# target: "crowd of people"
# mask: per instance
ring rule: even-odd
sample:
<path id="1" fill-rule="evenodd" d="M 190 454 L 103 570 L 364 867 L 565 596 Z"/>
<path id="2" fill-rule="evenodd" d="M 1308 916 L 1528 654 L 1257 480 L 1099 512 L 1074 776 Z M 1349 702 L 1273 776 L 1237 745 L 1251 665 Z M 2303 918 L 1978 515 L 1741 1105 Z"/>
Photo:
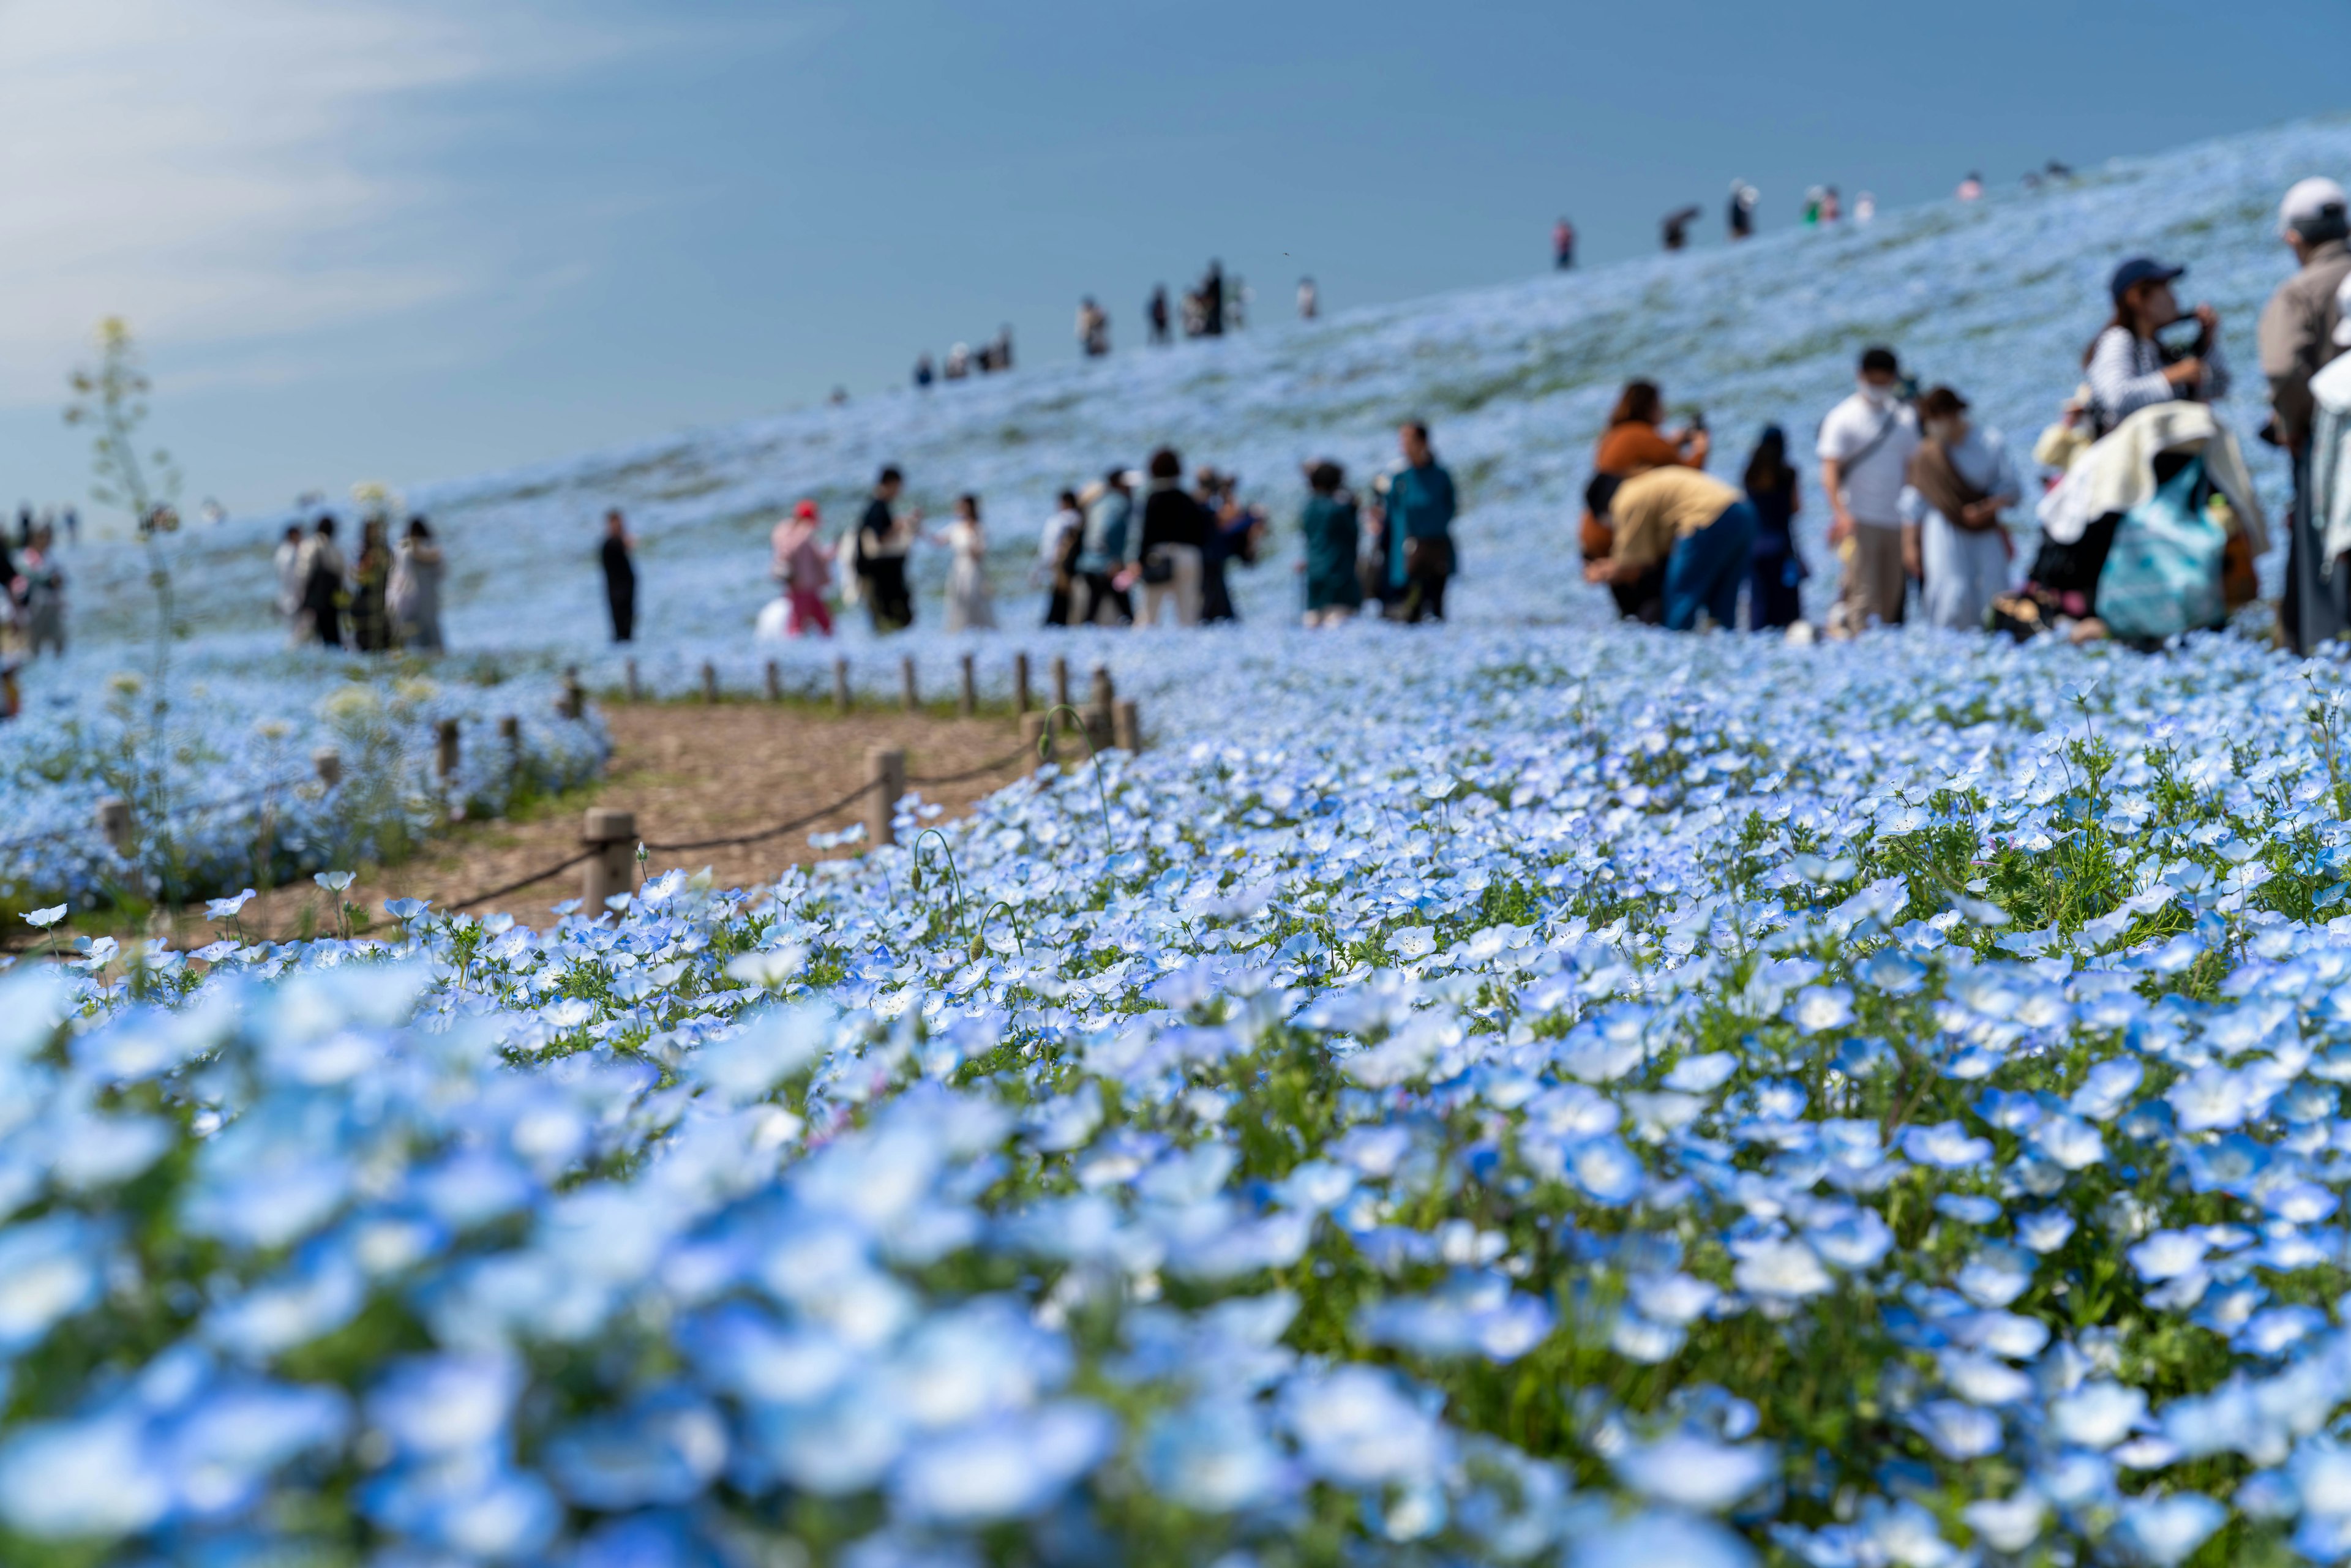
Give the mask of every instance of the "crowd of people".
<path id="1" fill-rule="evenodd" d="M 2082 380 L 2033 444 L 2032 530 L 2021 525 L 2029 486 L 2003 434 L 1975 420 L 1962 391 L 1947 384 L 1920 389 L 1890 347 L 1871 346 L 1859 356 L 1855 388 L 1822 419 L 1814 451 L 1843 586 L 1821 629 L 1834 637 L 1917 617 L 1933 626 L 2154 644 L 2184 632 L 2220 625 L 2258 593 L 2253 562 L 2269 549 L 2267 524 L 2235 434 L 2211 408 L 2232 386 L 2215 309 L 2182 307 L 2174 287 L 2187 269 L 2139 256 L 2119 263 L 2108 279 L 2107 319 L 2081 352 Z M 1736 486 L 1706 473 L 1711 443 L 1701 415 L 1670 427 L 1658 385 L 1644 379 L 1625 386 L 1595 452 L 1581 538 L 1587 580 L 1607 586 L 1622 616 L 1677 630 L 1742 623 L 1756 631 L 1802 627 L 1800 586 L 1811 573 L 1791 527 L 1801 507 L 1801 482 L 1778 426 L 1763 430 Z M 2292 456 L 2294 496 L 2279 623 L 2281 639 L 2302 653 L 2351 629 L 2351 570 L 2338 570 L 2351 540 L 2351 370 L 2323 376 L 2351 340 L 2351 258 L 2343 188 L 2328 179 L 2297 183 L 2281 203 L 2277 230 L 2298 265 L 2263 310 L 2257 337 L 2273 412 L 2261 436 Z M 2035 545 L 2019 570 L 2021 536 Z"/>
<path id="2" fill-rule="evenodd" d="M 389 518 L 376 514 L 362 517 L 357 555 L 349 557 L 337 540 L 338 520 L 332 514 L 320 514 L 307 532 L 300 524 L 288 525 L 274 555 L 277 591 L 275 604 L 291 646 L 322 646 L 367 653 L 442 653 L 441 593 L 445 560 L 427 519 L 412 516 L 395 545 Z"/>
<path id="3" fill-rule="evenodd" d="M 1238 476 L 1204 465 L 1186 486 L 1182 455 L 1162 446 L 1138 470 L 1119 465 L 1082 487 L 1065 490 L 1041 532 L 1030 582 L 1044 593 L 1043 626 L 1190 626 L 1239 619 L 1228 573 L 1258 563 L 1270 524 L 1263 508 L 1243 502 Z M 803 499 L 770 533 L 770 573 L 778 592 L 758 617 L 758 635 L 776 639 L 833 632 L 832 603 L 863 606 L 873 632 L 885 635 L 911 627 L 918 617 L 907 565 L 915 547 L 926 544 L 949 551 L 944 623 L 950 632 L 998 627 L 980 497 L 962 495 L 947 528 L 926 533 L 920 507 L 903 506 L 904 474 L 893 465 L 883 468 L 856 525 L 828 544 L 817 503 Z M 1399 462 L 1374 479 L 1368 500 L 1358 503 L 1341 465 L 1324 458 L 1306 465 L 1301 528 L 1306 550 L 1299 570 L 1305 625 L 1334 625 L 1373 604 L 1383 615 L 1407 622 L 1444 618 L 1446 586 L 1456 572 L 1454 481 L 1434 454 L 1426 424 L 1414 420 L 1398 430 Z M 605 545 L 615 640 L 628 641 L 634 581 L 617 512 Z"/>
<path id="4" fill-rule="evenodd" d="M 2112 270 L 2105 321 L 2081 352 L 2082 380 L 2031 448 L 2032 479 L 2003 433 L 1979 421 L 1959 387 L 1919 384 L 1887 345 L 1861 352 L 1852 390 L 1823 414 L 1813 449 L 1842 587 L 1817 629 L 1805 622 L 1802 589 L 1813 571 L 1795 535 L 1805 485 L 1782 427 L 1761 430 L 1734 483 L 1708 472 L 1714 442 L 1701 412 L 1673 420 L 1656 381 L 1625 382 L 1596 444 L 1579 535 L 1585 580 L 1604 587 L 1621 617 L 1680 632 L 1712 626 L 1837 637 L 1917 619 L 1931 626 L 2154 643 L 2220 623 L 2252 599 L 2269 533 L 2236 436 L 2211 409 L 2233 382 L 2214 308 L 2179 300 L 2184 267 L 2137 256 Z M 2343 187 L 2316 177 L 2295 183 L 2280 204 L 2277 232 L 2297 264 L 2262 312 L 2257 341 L 2272 413 L 2260 436 L 2292 458 L 2294 499 L 2278 621 L 2282 641 L 2304 653 L 2351 631 L 2351 233 Z M 1182 455 L 1163 446 L 1139 470 L 1122 464 L 1061 497 L 1041 535 L 1032 576 L 1047 626 L 1197 624 L 1238 618 L 1227 573 L 1259 560 L 1269 523 L 1230 475 L 1200 466 L 1187 488 Z M 1458 562 L 1454 527 L 1459 498 L 1423 423 L 1400 426 L 1397 461 L 1357 497 L 1342 465 L 1327 458 L 1305 465 L 1298 570 L 1303 623 L 1320 628 L 1366 612 L 1405 622 L 1441 620 Z M 835 605 L 862 605 L 874 632 L 887 635 L 917 620 L 908 560 L 924 545 L 949 552 L 944 622 L 950 632 L 998 626 L 981 497 L 962 494 L 946 528 L 928 533 L 895 465 L 882 469 L 855 526 L 829 540 L 816 502 L 801 501 L 769 538 L 776 599 L 760 619 L 763 636 L 831 635 Z M 296 645 L 439 651 L 443 557 L 425 518 L 412 517 L 395 548 L 386 516 L 364 517 L 356 558 L 347 559 L 329 513 L 287 531 L 277 552 L 277 605 Z M 0 617 L 15 644 L 63 652 L 63 580 L 51 525 L 26 513 L 12 549 L 0 535 Z M 615 642 L 635 634 L 634 543 L 616 509 L 608 514 L 601 556 Z M 1213 332 L 1231 319 L 1215 267 L 1186 313 Z M 1733 187 L 1733 214 L 1753 205 L 1744 183 Z M 1301 314 L 1314 310 L 1311 279 L 1301 282 Z"/>

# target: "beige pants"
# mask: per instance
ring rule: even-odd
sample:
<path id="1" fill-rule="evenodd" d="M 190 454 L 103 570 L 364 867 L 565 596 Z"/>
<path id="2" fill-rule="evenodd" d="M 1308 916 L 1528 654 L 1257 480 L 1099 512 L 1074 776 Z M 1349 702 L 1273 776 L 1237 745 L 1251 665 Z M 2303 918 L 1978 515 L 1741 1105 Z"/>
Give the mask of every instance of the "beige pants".
<path id="1" fill-rule="evenodd" d="M 1155 547 L 1152 554 L 1162 556 L 1171 563 L 1173 570 L 1169 580 L 1158 583 L 1142 582 L 1142 603 L 1134 623 L 1137 628 L 1153 628 L 1159 621 L 1161 605 L 1172 601 L 1177 626 L 1194 626 L 1199 622 L 1202 601 L 1203 562 L 1200 549 L 1192 546 L 1170 545 Z"/>
<path id="2" fill-rule="evenodd" d="M 1856 548 L 1844 588 L 1849 624 L 1857 632 L 1873 618 L 1888 627 L 1903 623 L 1907 580 L 1903 560 L 1902 530 L 1898 525 L 1879 525 L 1856 519 L 1853 538 Z"/>

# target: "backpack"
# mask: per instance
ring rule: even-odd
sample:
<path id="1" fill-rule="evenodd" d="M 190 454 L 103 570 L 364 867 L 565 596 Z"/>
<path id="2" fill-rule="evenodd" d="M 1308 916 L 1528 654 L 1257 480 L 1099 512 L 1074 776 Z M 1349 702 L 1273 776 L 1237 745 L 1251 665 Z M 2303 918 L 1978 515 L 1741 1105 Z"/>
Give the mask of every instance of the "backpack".
<path id="1" fill-rule="evenodd" d="M 2095 612 L 2116 637 L 2136 640 L 2161 640 L 2193 629 L 2216 625 L 2227 617 L 2222 585 L 2227 534 L 2203 507 L 2204 471 L 2200 457 L 2189 462 L 2150 497 L 2123 514 L 2096 586 Z"/>

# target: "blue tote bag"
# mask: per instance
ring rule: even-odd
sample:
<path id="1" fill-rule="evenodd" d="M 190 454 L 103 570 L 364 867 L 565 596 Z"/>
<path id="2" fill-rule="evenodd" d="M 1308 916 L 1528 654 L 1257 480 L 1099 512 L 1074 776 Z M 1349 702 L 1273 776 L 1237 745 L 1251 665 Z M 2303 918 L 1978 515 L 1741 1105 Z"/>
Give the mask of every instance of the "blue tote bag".
<path id="1" fill-rule="evenodd" d="M 2221 583 L 2226 532 L 2196 504 L 2203 470 L 2200 458 L 2191 461 L 2147 499 L 2124 514 L 2096 587 L 2095 612 L 2114 635 L 2126 639 L 2162 639 L 2224 622 L 2226 611 Z"/>

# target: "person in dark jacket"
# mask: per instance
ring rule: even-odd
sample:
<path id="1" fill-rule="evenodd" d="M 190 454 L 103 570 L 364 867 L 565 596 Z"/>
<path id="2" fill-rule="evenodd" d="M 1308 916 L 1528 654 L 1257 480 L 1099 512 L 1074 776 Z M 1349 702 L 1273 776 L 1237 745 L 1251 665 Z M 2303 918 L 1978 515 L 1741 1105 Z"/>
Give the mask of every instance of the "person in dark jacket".
<path id="1" fill-rule="evenodd" d="M 1119 585 L 1126 588 L 1138 579 L 1143 585 L 1143 602 L 1134 624 L 1143 629 L 1157 624 L 1161 604 L 1172 602 L 1177 626 L 1196 625 L 1202 608 L 1203 558 L 1209 524 L 1208 513 L 1183 487 L 1181 457 L 1174 449 L 1164 447 L 1154 453 L 1147 466 L 1149 483 L 1133 561 Z"/>
<path id="2" fill-rule="evenodd" d="M 1751 630 L 1783 629 L 1802 619 L 1800 583 L 1810 574 L 1792 540 L 1792 517 L 1802 509 L 1796 472 L 1787 460 L 1784 431 L 1775 424 L 1764 428 L 1745 471 L 1744 488 L 1757 517 L 1757 528 L 1750 547 L 1750 624 Z"/>
<path id="3" fill-rule="evenodd" d="M 1435 459 L 1426 423 L 1415 419 L 1399 427 L 1399 445 L 1405 465 L 1390 476 L 1376 521 L 1382 542 L 1381 594 L 1389 617 L 1415 623 L 1426 618 L 1443 620 L 1446 586 L 1457 565 L 1450 528 L 1457 512 L 1456 492 L 1450 474 Z"/>
<path id="4" fill-rule="evenodd" d="M 1311 465 L 1307 476 L 1311 494 L 1300 519 L 1305 545 L 1304 579 L 1305 596 L 1304 624 L 1310 627 L 1334 625 L 1350 618 L 1362 604 L 1362 586 L 1357 566 L 1361 535 L 1359 514 L 1354 497 L 1344 487 L 1344 471 L 1338 464 L 1326 460 Z"/>
<path id="5" fill-rule="evenodd" d="M 889 465 L 881 470 L 870 501 L 857 528 L 856 564 L 873 631 L 882 634 L 910 627 L 915 616 L 906 573 L 907 556 L 923 520 L 920 508 L 911 508 L 903 519 L 894 517 L 893 507 L 903 489 L 903 475 L 897 467 Z"/>
<path id="6" fill-rule="evenodd" d="M 605 515 L 606 533 L 600 550 L 614 643 L 632 642 L 635 605 L 636 580 L 632 563 L 632 541 L 627 532 L 622 513 L 615 507 Z"/>
<path id="7" fill-rule="evenodd" d="M 1155 346 L 1170 343 L 1170 310 L 1165 285 L 1155 286 L 1147 304 L 1148 341 Z"/>
<path id="8" fill-rule="evenodd" d="M 345 561 L 334 541 L 335 520 L 331 515 L 319 517 L 307 554 L 304 573 L 303 609 L 310 620 L 315 638 L 319 644 L 340 649 L 343 645 L 341 627 L 345 593 L 344 585 Z"/>

